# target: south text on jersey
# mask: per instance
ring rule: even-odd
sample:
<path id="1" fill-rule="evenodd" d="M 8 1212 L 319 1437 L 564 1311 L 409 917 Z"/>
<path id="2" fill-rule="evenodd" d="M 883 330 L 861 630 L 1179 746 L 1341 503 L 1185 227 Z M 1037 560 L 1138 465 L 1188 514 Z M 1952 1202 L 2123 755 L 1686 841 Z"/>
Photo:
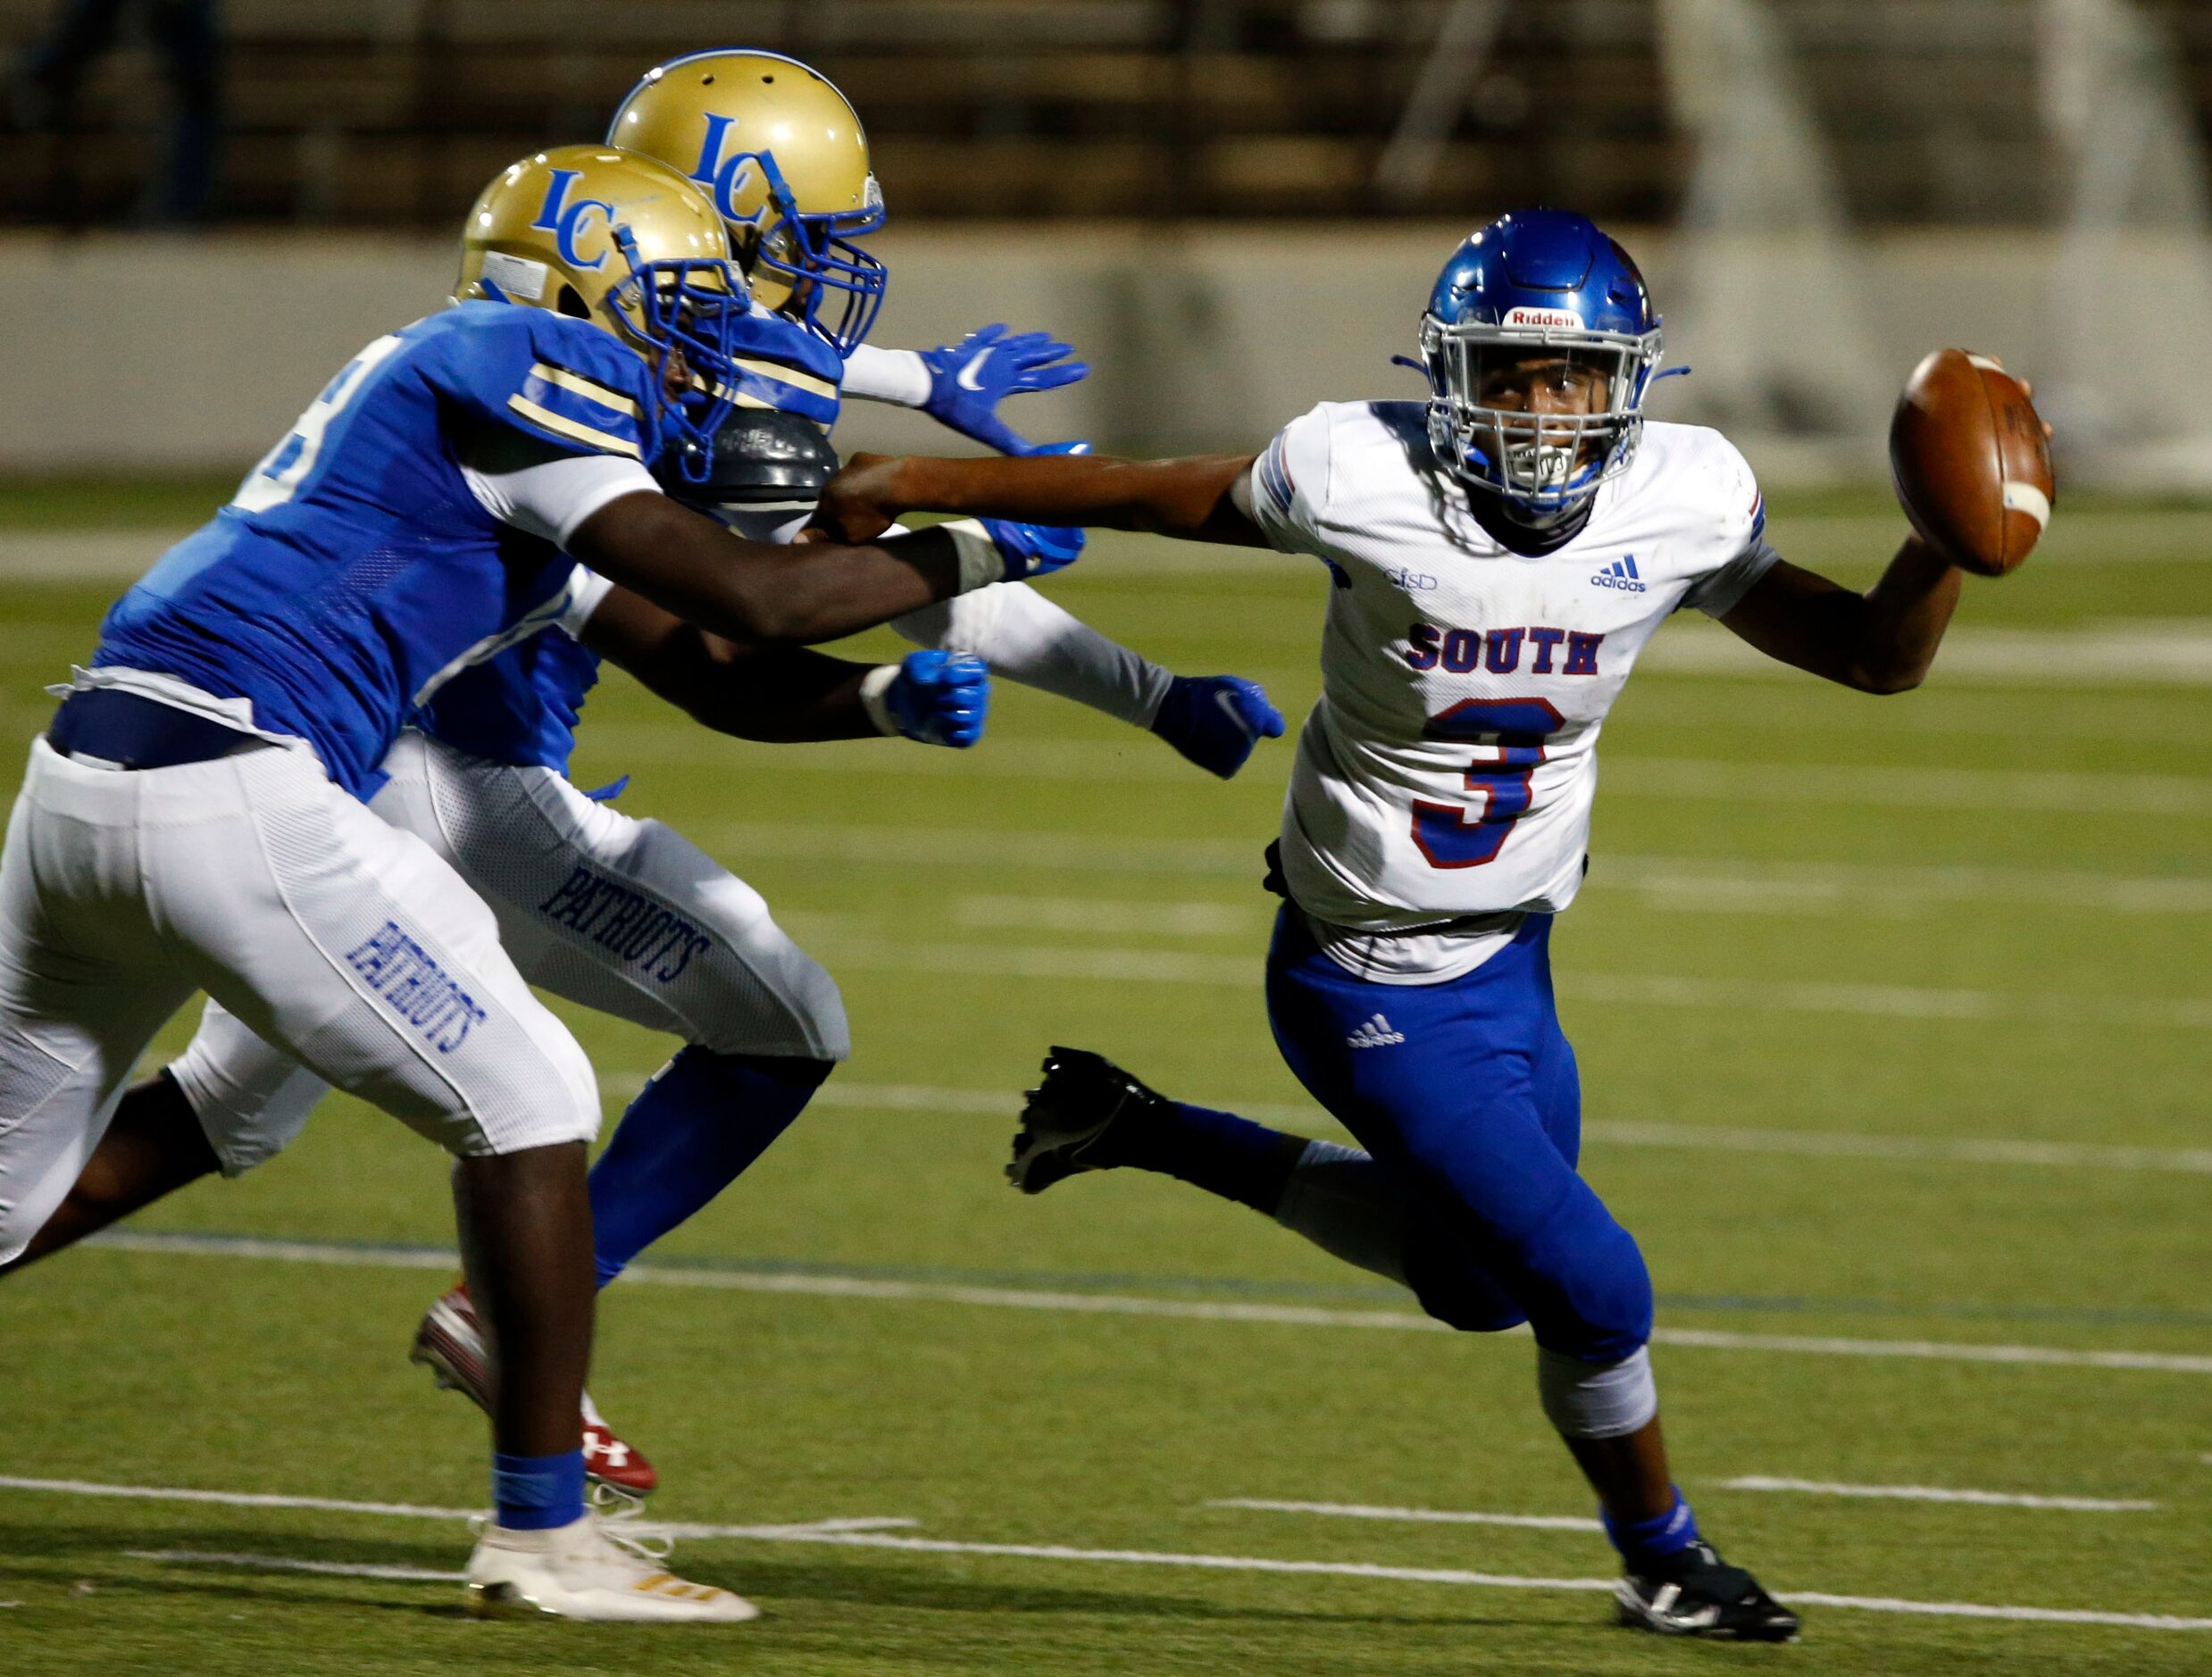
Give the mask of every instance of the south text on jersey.
<path id="1" fill-rule="evenodd" d="M 1523 672 L 1538 675 L 1598 676 L 1598 655 L 1605 633 L 1577 631 L 1540 625 L 1482 630 L 1416 622 L 1409 628 L 1403 656 L 1411 668 L 1420 671 L 1440 669 L 1452 673 L 1468 673 L 1481 669 L 1498 675 Z"/>

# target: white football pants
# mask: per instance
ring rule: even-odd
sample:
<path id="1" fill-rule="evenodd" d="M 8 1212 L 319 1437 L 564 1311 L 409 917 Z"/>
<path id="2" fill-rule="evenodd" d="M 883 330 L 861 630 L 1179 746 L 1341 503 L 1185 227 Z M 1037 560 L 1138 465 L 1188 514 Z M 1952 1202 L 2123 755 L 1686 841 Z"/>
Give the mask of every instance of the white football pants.
<path id="1" fill-rule="evenodd" d="M 0 856 L 0 1262 L 16 1257 L 71 1189 L 106 1129 L 132 1068 L 159 1028 L 199 989 L 315 1077 L 373 1102 L 455 1154 L 504 1153 L 596 1136 L 600 1109 L 591 1066 L 568 1030 L 534 997 L 503 948 L 492 911 L 426 843 L 381 820 L 330 782 L 307 747 L 272 746 L 202 763 L 132 772 L 79 763 L 36 739 Z"/>
<path id="2" fill-rule="evenodd" d="M 849 1033 L 836 981 L 776 925 L 763 897 L 686 838 L 657 821 L 635 819 L 589 799 L 553 770 L 497 765 L 408 731 L 380 766 L 391 778 L 369 806 L 374 817 L 418 838 L 459 873 L 497 915 L 500 940 L 525 979 L 570 1000 L 720 1052 L 840 1060 L 849 1055 Z M 201 1120 L 225 1174 L 237 1174 L 272 1156 L 297 1135 L 330 1082 L 276 1047 L 215 997 L 186 1054 L 169 1068 Z"/>

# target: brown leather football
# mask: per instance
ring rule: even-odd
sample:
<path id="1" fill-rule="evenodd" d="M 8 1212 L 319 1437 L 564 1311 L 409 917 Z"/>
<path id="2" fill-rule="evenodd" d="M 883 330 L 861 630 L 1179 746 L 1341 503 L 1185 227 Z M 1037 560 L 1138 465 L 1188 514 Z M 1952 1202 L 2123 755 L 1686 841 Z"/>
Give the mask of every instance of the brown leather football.
<path id="1" fill-rule="evenodd" d="M 1988 576 L 2004 575 L 2024 561 L 2049 522 L 2056 490 L 2048 438 L 2025 389 L 1992 358 L 1948 348 L 1929 355 L 1916 367 L 1901 396 L 1891 429 L 1890 455 L 1898 496 L 1915 529 L 1966 570 Z"/>

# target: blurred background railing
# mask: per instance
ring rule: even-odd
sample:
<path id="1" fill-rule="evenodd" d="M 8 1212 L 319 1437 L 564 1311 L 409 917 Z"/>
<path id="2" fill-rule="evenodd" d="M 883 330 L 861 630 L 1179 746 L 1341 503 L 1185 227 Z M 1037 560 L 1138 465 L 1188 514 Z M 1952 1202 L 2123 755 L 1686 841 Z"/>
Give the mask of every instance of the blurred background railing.
<path id="1" fill-rule="evenodd" d="M 483 178 L 522 149 L 592 131 L 646 64 L 705 41 L 769 43 L 814 62 L 848 91 L 869 125 L 895 212 L 926 218 L 1153 216 L 1331 218 L 1470 213 L 1507 200 L 1570 198 L 1601 218 L 1643 225 L 1672 220 L 1697 163 L 1663 60 L 1665 0 L 0 0 L 0 32 L 20 50 L 50 38 L 67 13 L 113 19 L 114 49 L 13 71 L 0 184 L 0 217 L 71 225 L 112 222 L 138 211 L 174 99 L 163 38 L 196 11 L 218 26 L 221 179 L 205 210 L 223 221 L 440 227 Z M 2031 226 L 2064 211 L 2038 84 L 2049 9 L 2033 0 L 1770 0 L 1769 13 L 1832 155 L 1846 211 L 1869 225 Z M 2152 0 L 2138 8 L 2175 54 L 2197 129 L 2212 118 L 2212 8 L 2197 0 Z"/>
<path id="2" fill-rule="evenodd" d="M 1621 228 L 1659 279 L 1678 359 L 1699 363 L 1699 379 L 1670 393 L 1679 411 L 1761 438 L 1777 469 L 1816 474 L 1868 470 L 1882 407 L 1926 332 L 1957 332 L 2034 361 L 2077 470 L 2112 480 L 2212 488 L 2212 420 L 2144 395 L 2145 324 L 2164 328 L 2158 382 L 2178 396 L 2212 385 L 2212 243 L 2205 156 L 2212 109 L 2212 4 L 2199 0 L 0 0 L 0 282 L 51 287 L 77 233 L 189 229 L 262 238 L 317 229 L 406 274 L 413 308 L 462 208 L 497 167 L 538 145 L 592 138 L 644 67 L 698 46 L 753 43 L 808 58 L 847 89 L 868 125 L 892 219 L 882 245 L 897 264 L 886 332 L 931 337 L 970 325 L 976 296 L 1043 302 L 1039 321 L 1097 336 L 1102 380 L 1063 416 L 1132 441 L 1197 443 L 1265 420 L 1308 385 L 1223 365 L 1231 354 L 1343 373 L 1377 361 L 1374 310 L 1344 315 L 1346 293 L 1372 287 L 1396 347 L 1449 239 L 1515 203 L 1563 203 Z M 289 262 L 267 245 L 239 272 L 167 254 L 101 257 L 104 272 L 172 262 L 186 288 L 246 285 Z M 0 426 L 0 467 L 38 446 L 79 447 Z M 1357 346 L 1354 360 L 1315 346 L 1322 332 Z"/>

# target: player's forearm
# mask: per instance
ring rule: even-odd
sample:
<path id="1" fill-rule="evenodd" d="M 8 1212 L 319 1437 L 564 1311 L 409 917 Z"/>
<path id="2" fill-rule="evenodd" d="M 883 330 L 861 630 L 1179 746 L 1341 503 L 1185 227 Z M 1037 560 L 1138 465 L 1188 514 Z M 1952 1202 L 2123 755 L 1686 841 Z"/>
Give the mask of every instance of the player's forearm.
<path id="1" fill-rule="evenodd" d="M 861 698 L 861 683 L 875 666 L 830 657 L 802 647 L 769 648 L 722 669 L 718 677 L 701 682 L 684 708 L 705 727 L 735 738 L 770 743 L 798 743 L 877 737 L 879 730 Z"/>
<path id="2" fill-rule="evenodd" d="M 951 597 L 986 580 L 967 574 L 954 538 L 937 530 L 848 546 L 824 543 L 791 546 L 749 541 L 655 495 L 627 496 L 592 515 L 570 537 L 571 554 L 592 569 L 704 630 L 747 644 L 806 643 L 836 638 Z"/>
<path id="3" fill-rule="evenodd" d="M 1963 575 L 1940 551 L 1916 536 L 1907 538 L 1878 582 L 1863 597 L 1854 662 L 1862 690 L 1892 694 L 1918 687 L 1929 671 L 1955 609 Z"/>
<path id="4" fill-rule="evenodd" d="M 890 513 L 924 511 L 1002 518 L 1046 524 L 1138 530 L 1192 539 L 1251 545 L 1259 538 L 1231 502 L 1232 486 L 1250 470 L 1251 456 L 1220 455 L 1154 461 L 1134 461 L 1094 455 L 970 459 L 911 457 L 864 461 L 848 469 L 850 493 Z"/>
<path id="5" fill-rule="evenodd" d="M 1139 727 L 1149 727 L 1172 681 L 1172 673 L 1098 633 L 1026 584 L 1008 581 L 895 620 L 890 627 L 917 645 L 972 654 L 989 664 L 992 674 L 1078 703 Z"/>
<path id="6" fill-rule="evenodd" d="M 707 633 L 630 590 L 618 588 L 608 595 L 581 630 L 584 644 L 637 679 L 647 690 L 714 730 L 745 739 L 780 743 L 869 737 L 879 731 L 861 697 L 861 684 L 873 668 L 796 647 L 755 647 Z"/>
<path id="7" fill-rule="evenodd" d="M 1768 655 L 1837 683 L 1869 693 L 1891 694 L 1916 688 L 1927 673 L 1956 604 L 1961 575 L 1936 549 L 1911 537 L 1874 587 L 1863 595 L 1785 561 L 1777 561 L 1722 621 L 1726 627 Z"/>

